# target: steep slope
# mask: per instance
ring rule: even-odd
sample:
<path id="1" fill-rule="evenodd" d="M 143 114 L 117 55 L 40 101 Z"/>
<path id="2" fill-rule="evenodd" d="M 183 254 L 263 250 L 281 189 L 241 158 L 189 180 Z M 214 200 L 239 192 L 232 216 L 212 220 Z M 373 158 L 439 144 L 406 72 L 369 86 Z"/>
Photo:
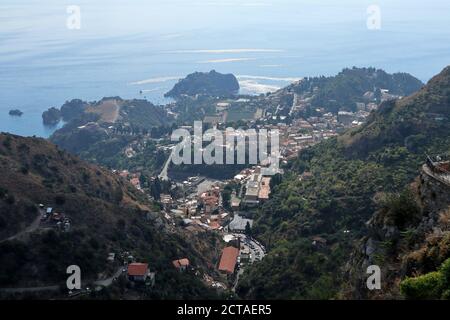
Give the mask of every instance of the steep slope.
<path id="1" fill-rule="evenodd" d="M 138 260 L 148 262 L 152 271 L 157 272 L 156 285 L 152 291 L 136 292 L 138 297 L 167 298 L 179 298 L 212 297 L 216 294 L 210 291 L 193 275 L 180 276 L 171 267 L 171 261 L 183 257 L 188 257 L 201 273 L 213 256 L 206 245 L 177 232 L 158 212 L 158 208 L 148 201 L 144 195 L 118 176 L 99 167 L 87 163 L 61 150 L 43 139 L 27 138 L 6 134 L 0 134 L 0 167 L 3 173 L 0 177 L 0 287 L 24 287 L 45 286 L 65 283 L 67 266 L 74 264 L 80 266 L 84 283 L 112 275 L 121 266 L 120 257 L 126 251 Z M 39 204 L 51 207 L 70 221 L 70 229 L 66 229 L 52 221 L 38 224 L 42 214 Z M 106 260 L 110 252 L 116 253 L 116 262 L 112 264 Z M 213 237 L 204 241 L 210 245 L 217 240 Z M 122 293 L 116 292 L 113 298 L 120 298 Z"/>
<path id="2" fill-rule="evenodd" d="M 366 222 L 379 207 L 374 197 L 381 192 L 399 192 L 416 177 L 425 158 L 424 154 L 446 154 L 450 148 L 450 127 L 448 119 L 450 104 L 450 68 L 446 68 L 415 95 L 393 102 L 386 102 L 371 118 L 365 126 L 347 133 L 337 139 L 329 140 L 302 153 L 291 166 L 292 170 L 280 185 L 275 187 L 272 199 L 260 210 L 255 229 L 258 237 L 265 242 L 270 251 L 266 258 L 247 272 L 238 291 L 242 296 L 254 298 L 338 298 L 343 279 L 344 269 L 353 248 L 353 242 L 367 234 Z M 312 180 L 299 180 L 299 175 L 305 171 L 313 172 Z M 365 269 L 356 271 L 365 274 Z"/>
<path id="3" fill-rule="evenodd" d="M 346 285 L 343 291 L 345 296 L 352 298 L 393 298 L 431 299 L 450 298 L 450 275 L 448 271 L 450 263 L 450 180 L 443 179 L 443 175 L 432 170 L 428 162 L 421 169 L 419 177 L 400 194 L 390 194 L 380 197 L 380 208 L 368 222 L 368 233 L 359 243 L 346 267 Z M 382 285 L 380 290 L 372 291 L 365 290 L 365 280 L 361 275 L 361 270 L 373 264 L 380 265 Z M 432 282 L 438 274 L 441 265 L 446 268 L 441 281 Z"/>
<path id="4" fill-rule="evenodd" d="M 348 150 L 356 155 L 363 155 L 389 144 L 403 144 L 413 151 L 417 151 L 424 140 L 425 136 L 438 136 L 447 134 L 448 124 L 450 117 L 450 67 L 446 67 L 441 73 L 430 80 L 426 87 L 411 96 L 396 102 L 388 102 L 383 104 L 378 112 L 372 114 L 371 117 L 365 125 L 358 129 L 349 132 L 340 138 L 340 140 Z"/>

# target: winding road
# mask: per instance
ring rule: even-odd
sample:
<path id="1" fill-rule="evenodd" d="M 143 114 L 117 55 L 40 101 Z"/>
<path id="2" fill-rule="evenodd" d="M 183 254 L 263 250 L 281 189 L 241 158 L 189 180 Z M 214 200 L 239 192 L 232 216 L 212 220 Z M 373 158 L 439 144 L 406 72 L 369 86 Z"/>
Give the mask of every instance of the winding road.
<path id="1" fill-rule="evenodd" d="M 8 238 L 1 240 L 0 239 L 0 243 L 6 242 L 7 241 L 11 241 L 20 238 L 25 235 L 29 233 L 31 233 L 38 229 L 40 225 L 41 213 L 38 214 L 38 215 L 28 227 L 16 234 Z"/>
<path id="2" fill-rule="evenodd" d="M 27 293 L 47 291 L 56 291 L 60 289 L 60 285 L 54 285 L 50 286 L 33 287 L 11 288 L 0 288 L 0 293 Z M 94 281 L 93 284 L 95 286 L 99 286 L 108 287 L 113 284 L 115 278 L 118 278 L 122 273 L 124 266 L 121 266 L 112 276 L 106 279 Z"/>
<path id="3" fill-rule="evenodd" d="M 160 180 L 167 181 L 169 180 L 168 173 L 168 168 L 172 159 L 173 152 L 174 148 L 170 149 L 172 150 L 166 162 L 165 163 L 163 168 L 161 172 L 158 177 Z"/>

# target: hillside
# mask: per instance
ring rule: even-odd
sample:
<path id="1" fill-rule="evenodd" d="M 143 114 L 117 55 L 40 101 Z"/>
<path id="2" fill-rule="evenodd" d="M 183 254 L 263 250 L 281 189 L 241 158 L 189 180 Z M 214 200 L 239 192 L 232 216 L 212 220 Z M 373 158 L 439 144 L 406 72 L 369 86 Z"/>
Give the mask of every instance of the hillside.
<path id="1" fill-rule="evenodd" d="M 196 72 L 187 76 L 186 78 L 182 79 L 168 92 L 164 95 L 167 97 L 177 98 L 184 95 L 191 96 L 199 95 L 218 96 L 228 96 L 237 94 L 239 90 L 239 84 L 235 76 L 231 74 L 222 74 L 213 70 L 207 73 Z"/>
<path id="2" fill-rule="evenodd" d="M 121 266 L 120 257 L 126 251 L 140 261 L 148 262 L 152 271 L 157 273 L 155 287 L 150 291 L 134 291 L 133 295 L 142 298 L 176 298 L 215 297 L 215 292 L 208 289 L 193 275 L 180 276 L 171 266 L 171 260 L 187 256 L 200 272 L 206 269 L 207 263 L 216 258 L 205 242 L 212 245 L 218 240 L 212 236 L 201 243 L 191 238 L 189 234 L 181 234 L 165 221 L 159 212 L 159 208 L 147 200 L 145 196 L 117 175 L 96 166 L 87 163 L 61 150 L 43 139 L 21 137 L 8 134 L 0 134 L 0 167 L 3 173 L 0 178 L 0 288 L 46 286 L 65 283 L 67 266 L 75 264 L 81 267 L 84 286 L 88 282 L 110 276 Z M 42 213 L 39 204 L 52 208 L 70 222 L 70 229 L 51 222 L 39 223 Z M 119 284 L 101 292 L 111 298 L 123 297 L 130 289 Z M 106 259 L 111 251 L 117 254 L 116 262 L 112 263 Z M 55 296 L 64 295 L 65 290 L 55 292 Z"/>
<path id="3" fill-rule="evenodd" d="M 407 96 L 419 90 L 423 85 L 421 81 L 407 73 L 399 73 L 389 74 L 385 71 L 373 68 L 346 68 L 335 76 L 308 77 L 281 90 L 282 94 L 295 93 L 300 97 L 300 104 L 304 102 L 313 108 L 323 107 L 329 112 L 336 113 L 341 110 L 356 111 L 356 102 L 367 103 L 379 103 L 384 100 L 388 100 L 394 98 Z"/>
<path id="4" fill-rule="evenodd" d="M 63 149 L 79 156 L 83 159 L 112 169 L 126 169 L 145 168 L 150 173 L 158 169 L 167 156 L 155 147 L 150 138 L 157 138 L 171 130 L 172 120 L 163 108 L 156 106 L 145 100 L 124 100 L 118 97 L 109 97 L 96 102 L 87 103 L 80 100 L 73 100 L 63 105 L 60 112 L 66 122 L 64 126 L 52 134 L 49 140 Z M 141 156 L 136 158 L 131 157 L 125 151 L 133 148 L 138 146 Z"/>
<path id="5" fill-rule="evenodd" d="M 125 100 L 119 97 L 105 97 L 99 101 L 87 102 L 78 99 L 74 99 L 70 101 L 66 101 L 59 109 L 53 107 L 43 113 L 43 120 L 49 124 L 54 124 L 62 120 L 68 123 L 74 120 L 82 119 L 89 115 L 94 116 L 90 118 L 101 124 L 129 126 L 131 123 L 134 130 L 148 130 L 169 121 L 170 119 L 166 112 L 161 108 L 152 104 L 148 100 L 138 99 Z"/>
<path id="6" fill-rule="evenodd" d="M 378 112 L 373 114 L 367 123 L 359 129 L 349 132 L 340 138 L 340 140 L 349 152 L 362 155 L 389 144 L 403 144 L 412 151 L 418 151 L 428 135 L 438 136 L 447 134 L 448 122 L 450 118 L 450 67 L 446 67 L 441 73 L 430 80 L 426 87 L 411 96 L 396 102 L 387 102 L 383 104 Z"/>
<path id="7" fill-rule="evenodd" d="M 414 180 L 425 160 L 424 153 L 445 155 L 450 149 L 450 131 L 448 119 L 450 104 L 450 68 L 446 68 L 415 95 L 393 102 L 385 102 L 379 111 L 373 113 L 366 125 L 345 134 L 337 139 L 331 139 L 303 152 L 290 166 L 290 172 L 279 186 L 275 187 L 272 199 L 260 210 L 255 229 L 257 236 L 271 249 L 265 259 L 247 272 L 238 291 L 243 296 L 249 298 L 323 298 L 327 299 L 339 297 L 344 278 L 344 267 L 348 261 L 355 242 L 367 234 L 366 221 L 370 219 L 379 207 L 375 196 L 380 193 L 398 193 Z M 311 172 L 314 178 L 300 181 L 299 175 L 306 171 Z"/>
<path id="8" fill-rule="evenodd" d="M 357 299 L 383 299 L 390 298 L 431 299 L 450 298 L 450 184 L 441 183 L 430 169 L 425 164 L 416 180 L 399 194 L 386 194 L 379 197 L 380 208 L 368 222 L 368 233 L 357 245 L 346 267 L 345 285 L 343 291 L 343 297 Z M 373 264 L 380 265 L 383 285 L 380 290 L 372 292 L 365 289 L 365 280 L 361 275 L 360 271 Z M 442 276 L 438 273 L 442 269 Z"/>

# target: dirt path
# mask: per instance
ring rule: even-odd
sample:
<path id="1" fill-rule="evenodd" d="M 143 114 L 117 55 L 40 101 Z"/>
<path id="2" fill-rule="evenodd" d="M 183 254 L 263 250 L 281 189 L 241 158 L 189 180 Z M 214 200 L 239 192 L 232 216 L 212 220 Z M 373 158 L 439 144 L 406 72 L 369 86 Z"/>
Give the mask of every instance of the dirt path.
<path id="1" fill-rule="evenodd" d="M 20 232 L 8 238 L 1 240 L 0 239 L 0 243 L 6 242 L 7 241 L 11 241 L 20 238 L 25 235 L 29 233 L 31 233 L 38 229 L 40 225 L 41 213 L 38 214 L 38 215 L 31 224 L 26 228 Z"/>

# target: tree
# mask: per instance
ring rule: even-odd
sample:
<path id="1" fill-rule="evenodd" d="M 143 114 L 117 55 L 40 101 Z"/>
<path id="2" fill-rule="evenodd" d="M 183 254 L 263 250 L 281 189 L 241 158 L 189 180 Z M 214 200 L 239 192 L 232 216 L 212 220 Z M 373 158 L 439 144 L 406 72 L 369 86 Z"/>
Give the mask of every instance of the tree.
<path id="1" fill-rule="evenodd" d="M 245 233 L 247 236 L 251 236 L 252 234 L 252 232 L 251 227 L 249 222 L 248 221 L 245 227 Z"/>
<path id="2" fill-rule="evenodd" d="M 413 300 L 422 299 L 428 300 L 431 299 L 440 299 L 442 291 L 442 287 L 443 279 L 442 274 L 438 272 L 432 272 L 422 276 L 414 278 L 408 278 L 402 281 L 400 285 L 401 292 L 409 299 L 415 299 Z"/>
<path id="3" fill-rule="evenodd" d="M 222 204 L 224 208 L 229 209 L 230 209 L 230 204 L 231 196 L 232 192 L 231 187 L 230 187 L 227 185 L 222 192 Z"/>
<path id="4" fill-rule="evenodd" d="M 389 218 L 390 222 L 401 229 L 404 229 L 407 225 L 414 224 L 420 217 L 420 209 L 415 201 L 413 193 L 410 189 L 407 188 L 399 194 L 392 194 L 388 196 L 386 200 L 385 207 L 388 211 L 387 216 Z"/>
<path id="5" fill-rule="evenodd" d="M 162 190 L 161 183 L 158 177 L 151 183 L 150 188 L 150 193 L 153 198 L 157 200 L 159 200 L 160 199 L 160 195 Z"/>
<path id="6" fill-rule="evenodd" d="M 280 184 L 281 184 L 282 180 L 282 175 L 280 174 L 275 174 L 272 178 L 270 182 L 270 188 L 273 189 Z"/>

